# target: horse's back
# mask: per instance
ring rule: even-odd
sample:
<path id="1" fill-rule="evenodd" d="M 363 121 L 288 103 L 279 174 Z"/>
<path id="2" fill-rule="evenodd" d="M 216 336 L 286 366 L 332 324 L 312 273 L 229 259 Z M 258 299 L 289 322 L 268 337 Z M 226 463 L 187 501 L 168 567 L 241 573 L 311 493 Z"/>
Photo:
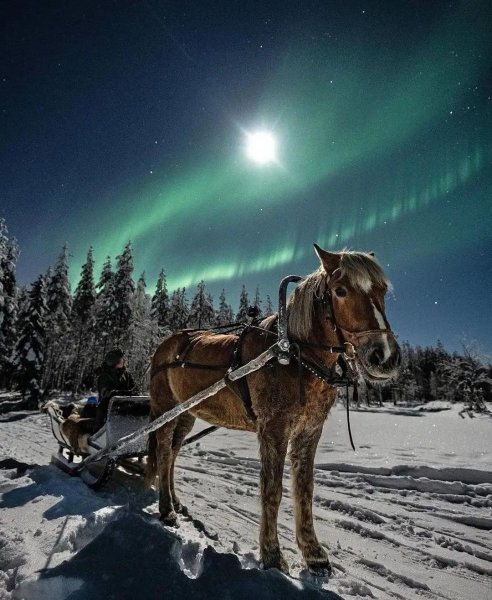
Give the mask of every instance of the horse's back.
<path id="1" fill-rule="evenodd" d="M 159 415 L 215 383 L 223 378 L 232 362 L 237 339 L 236 335 L 219 334 L 203 331 L 184 330 L 168 336 L 157 349 L 152 360 L 152 372 L 156 374 L 151 379 L 151 411 L 154 417 Z M 190 413 L 212 424 L 229 428 L 254 431 L 256 426 L 249 417 L 240 398 L 229 389 L 225 388 L 210 398 L 193 408 Z M 185 365 L 181 369 L 180 364 Z"/>

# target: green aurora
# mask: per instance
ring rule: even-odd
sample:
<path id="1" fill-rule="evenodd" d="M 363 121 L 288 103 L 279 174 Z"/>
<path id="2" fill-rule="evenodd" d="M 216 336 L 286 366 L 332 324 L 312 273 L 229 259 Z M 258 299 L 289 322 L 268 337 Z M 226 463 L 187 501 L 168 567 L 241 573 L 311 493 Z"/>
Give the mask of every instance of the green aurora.
<path id="1" fill-rule="evenodd" d="M 352 247 L 370 233 L 401 227 L 416 213 L 424 220 L 430 207 L 456 192 L 463 192 L 492 161 L 490 122 L 477 131 L 472 126 L 458 146 L 447 122 L 457 118 L 456 112 L 467 110 L 462 104 L 488 64 L 489 37 L 475 15 L 472 24 L 469 10 L 456 14 L 414 48 L 406 48 L 396 63 L 382 60 L 377 50 L 361 59 L 361 49 L 355 44 L 349 53 L 329 55 L 319 43 L 306 44 L 302 38 L 291 40 L 284 58 L 258 106 L 256 124 L 269 126 L 279 138 L 279 163 L 262 168 L 248 163 L 240 148 L 246 126 L 237 118 L 233 129 L 207 151 L 205 162 L 199 145 L 174 177 L 168 177 L 165 163 L 155 170 L 150 184 L 135 184 L 119 197 L 106 198 L 101 205 L 116 205 L 120 216 L 115 228 L 105 214 L 97 215 L 96 238 L 92 240 L 98 267 L 107 255 L 116 256 L 129 239 L 135 244 L 137 262 L 154 277 L 160 264 L 168 265 L 170 255 L 175 256 L 169 269 L 169 287 L 190 286 L 202 279 L 208 282 L 230 280 L 288 265 L 291 270 L 311 251 L 310 244 L 314 240 L 329 248 Z M 217 224 L 241 235 L 240 230 L 255 231 L 259 212 L 268 212 L 269 221 L 253 251 L 231 241 L 225 256 Z M 365 182 L 335 198 L 317 192 L 321 183 L 328 192 L 333 181 L 349 181 L 365 170 Z M 74 250 L 72 277 L 76 277 L 88 249 L 79 243 Z M 289 218 L 292 209 L 297 216 L 299 204 L 316 219 Z M 408 156 L 406 166 L 393 169 L 393 156 Z M 467 229 L 458 242 L 466 246 L 467 236 L 487 233 Z M 472 30 L 476 53 L 466 52 Z M 211 229 L 215 244 L 203 237 Z M 198 250 L 205 240 L 206 252 Z"/>

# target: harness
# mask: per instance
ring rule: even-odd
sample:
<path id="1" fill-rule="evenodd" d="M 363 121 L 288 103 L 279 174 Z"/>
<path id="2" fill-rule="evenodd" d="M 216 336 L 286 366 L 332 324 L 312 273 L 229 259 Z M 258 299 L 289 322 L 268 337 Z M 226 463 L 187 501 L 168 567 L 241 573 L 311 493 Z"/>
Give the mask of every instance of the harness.
<path id="1" fill-rule="evenodd" d="M 238 393 L 227 375 L 242 365 L 242 345 L 247 334 L 251 331 L 255 330 L 269 336 L 278 336 L 276 355 L 278 362 L 282 365 L 289 365 L 291 357 L 298 363 L 299 401 L 301 406 L 305 406 L 305 385 L 304 370 L 328 385 L 338 387 L 345 387 L 346 397 L 347 424 L 351 446 L 355 450 L 350 424 L 348 387 L 353 385 L 353 402 L 358 403 L 358 371 L 355 363 L 356 347 L 350 339 L 355 341 L 364 336 L 385 333 L 394 335 L 391 329 L 376 329 L 354 332 L 342 328 L 336 321 L 331 291 L 328 287 L 319 299 L 325 311 L 325 319 L 333 323 L 333 330 L 337 333 L 338 346 L 330 346 L 290 339 L 287 334 L 286 295 L 288 283 L 297 283 L 303 280 L 298 276 L 288 276 L 282 280 L 279 290 L 279 310 L 276 325 L 276 331 L 260 327 L 254 320 L 252 324 L 242 324 L 236 323 L 207 330 L 217 334 L 222 329 L 228 329 L 227 333 L 232 333 L 241 329 L 234 346 L 231 364 L 204 365 L 185 360 L 197 338 L 192 338 L 173 362 L 162 364 L 152 368 L 150 375 L 151 380 L 157 373 L 174 368 L 185 368 L 226 371 L 224 379 L 228 388 L 240 398 L 250 419 L 255 422 L 257 418 L 252 407 L 250 391 L 246 378 L 239 379 L 233 383 L 238 386 Z M 328 369 L 323 365 L 306 358 L 302 353 L 303 349 L 315 349 L 338 355 L 335 368 Z M 205 330 L 187 329 L 182 332 L 199 332 Z"/>
<path id="2" fill-rule="evenodd" d="M 215 329 L 233 328 L 230 332 L 241 329 L 241 331 L 237 338 L 233 350 L 232 363 L 224 365 L 208 365 L 191 362 L 185 360 L 197 338 L 191 339 L 187 345 L 176 358 L 172 363 L 165 363 L 152 368 L 150 375 L 151 380 L 158 373 L 168 369 L 179 368 L 188 368 L 206 370 L 216 370 L 221 371 L 226 370 L 224 377 L 227 387 L 237 396 L 241 399 L 248 415 L 252 421 L 256 421 L 257 418 L 252 407 L 251 397 L 248 384 L 246 378 L 232 382 L 229 377 L 230 373 L 243 365 L 242 356 L 242 345 L 245 337 L 251 327 L 250 325 L 240 323 L 214 328 Z M 182 332 L 199 332 L 204 330 L 187 329 Z M 238 386 L 238 391 L 234 388 L 234 384 Z"/>

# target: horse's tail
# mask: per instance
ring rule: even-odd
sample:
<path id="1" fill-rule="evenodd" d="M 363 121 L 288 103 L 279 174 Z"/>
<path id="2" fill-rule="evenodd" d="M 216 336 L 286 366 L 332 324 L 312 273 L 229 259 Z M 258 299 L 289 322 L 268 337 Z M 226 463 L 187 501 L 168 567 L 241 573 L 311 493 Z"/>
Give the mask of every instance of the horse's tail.
<path id="1" fill-rule="evenodd" d="M 157 475 L 157 446 L 156 431 L 149 432 L 148 449 L 148 454 L 146 470 L 145 481 L 147 488 L 152 486 Z"/>

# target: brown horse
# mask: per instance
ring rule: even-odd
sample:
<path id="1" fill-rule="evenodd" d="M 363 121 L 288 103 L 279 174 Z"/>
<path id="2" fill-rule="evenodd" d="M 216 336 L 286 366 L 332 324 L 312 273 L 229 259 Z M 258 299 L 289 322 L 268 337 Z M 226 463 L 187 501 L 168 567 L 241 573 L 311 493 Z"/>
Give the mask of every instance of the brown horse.
<path id="1" fill-rule="evenodd" d="M 150 436 L 147 482 L 152 483 L 159 474 L 159 510 L 163 523 L 174 524 L 181 506 L 174 489 L 174 466 L 182 441 L 191 430 L 197 417 L 217 426 L 258 433 L 261 464 L 261 519 L 260 538 L 261 558 L 264 568 L 275 567 L 288 573 L 288 567 L 280 549 L 277 531 L 277 517 L 282 494 L 282 473 L 289 443 L 297 541 L 309 570 L 326 575 L 330 569 L 329 557 L 319 542 L 314 531 L 312 509 L 314 457 L 324 422 L 335 399 L 337 389 L 306 370 L 302 372 L 305 402 L 299 402 L 299 368 L 296 360 L 286 367 L 275 361 L 247 377 L 252 411 L 248 410 L 241 398 L 241 391 L 235 383 L 159 429 Z M 400 352 L 384 313 L 384 297 L 389 285 L 385 276 L 372 254 L 350 252 L 330 253 L 314 245 L 321 264 L 320 269 L 305 278 L 290 297 L 286 312 L 289 338 L 298 342 L 304 359 L 325 369 L 333 369 L 340 354 L 330 352 L 327 347 L 344 344 L 358 374 L 369 381 L 381 383 L 395 377 L 400 361 Z M 151 419 L 157 417 L 223 377 L 232 359 L 238 336 L 186 330 L 169 336 L 160 345 L 152 358 L 151 399 Z M 273 336 L 277 315 L 264 320 L 259 327 L 247 330 L 242 340 L 240 353 L 243 364 L 255 358 L 275 341 Z M 166 368 L 186 358 L 189 368 Z M 210 370 L 189 365 L 216 366 Z"/>

